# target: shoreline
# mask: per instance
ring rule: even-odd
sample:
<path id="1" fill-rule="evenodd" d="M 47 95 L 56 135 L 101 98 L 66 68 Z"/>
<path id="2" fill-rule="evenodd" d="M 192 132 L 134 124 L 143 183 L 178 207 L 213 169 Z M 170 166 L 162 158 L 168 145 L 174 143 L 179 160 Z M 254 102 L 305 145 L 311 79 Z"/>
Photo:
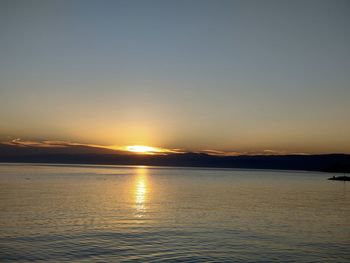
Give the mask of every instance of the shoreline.
<path id="1" fill-rule="evenodd" d="M 258 171 L 283 171 L 287 172 L 289 171 L 305 173 L 310 172 L 314 172 L 326 174 L 346 174 L 349 172 L 338 172 L 318 170 L 292 169 L 265 168 L 239 167 L 231 167 L 209 166 L 198 166 L 164 165 L 130 164 L 120 164 L 98 163 L 88 163 L 66 162 L 26 162 L 22 161 L 6 162 L 0 161 L 0 165 L 18 165 L 43 166 L 69 167 L 103 168 L 107 168 L 110 169 L 115 168 L 119 168 L 142 167 L 146 167 L 158 169 L 190 169 L 221 170 L 229 170 Z M 334 176 L 327 179 L 330 180 L 341 180 L 337 177 L 343 177 L 350 178 L 346 176 Z"/>

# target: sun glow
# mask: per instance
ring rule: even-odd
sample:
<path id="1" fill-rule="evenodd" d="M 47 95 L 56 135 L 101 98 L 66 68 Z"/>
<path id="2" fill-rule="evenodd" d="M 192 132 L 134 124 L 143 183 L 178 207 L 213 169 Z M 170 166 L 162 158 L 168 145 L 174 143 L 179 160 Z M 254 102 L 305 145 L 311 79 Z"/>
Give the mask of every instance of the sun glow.
<path id="1" fill-rule="evenodd" d="M 130 153 L 148 155 L 165 155 L 171 153 L 184 153 L 184 151 L 180 149 L 169 149 L 165 148 L 148 146 L 144 145 L 137 145 L 121 146 L 117 146 L 113 145 L 115 146 L 106 146 L 102 147 L 105 148 L 120 151 L 125 151 Z"/>
<path id="2" fill-rule="evenodd" d="M 163 151 L 160 149 L 155 147 L 139 145 L 133 145 L 131 146 L 126 146 L 126 150 L 131 152 L 143 154 L 151 154 L 160 153 Z"/>

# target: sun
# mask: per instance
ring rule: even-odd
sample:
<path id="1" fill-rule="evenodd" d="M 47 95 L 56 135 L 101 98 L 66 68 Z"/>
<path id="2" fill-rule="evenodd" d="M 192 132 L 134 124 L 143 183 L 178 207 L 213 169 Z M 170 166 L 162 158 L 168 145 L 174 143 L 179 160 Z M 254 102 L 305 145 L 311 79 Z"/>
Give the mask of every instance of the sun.
<path id="1" fill-rule="evenodd" d="M 168 149 L 159 147 L 155 147 L 143 145 L 136 145 L 122 146 L 118 146 L 112 145 L 114 146 L 106 146 L 102 148 L 105 148 L 120 151 L 122 151 L 137 154 L 157 155 L 165 155 L 169 153 L 177 153 L 181 152 L 177 149 Z"/>
<path id="2" fill-rule="evenodd" d="M 162 150 L 158 148 L 149 146 L 139 145 L 134 145 L 130 146 L 126 146 L 126 150 L 130 152 L 138 153 L 143 154 L 153 154 L 162 152 Z"/>

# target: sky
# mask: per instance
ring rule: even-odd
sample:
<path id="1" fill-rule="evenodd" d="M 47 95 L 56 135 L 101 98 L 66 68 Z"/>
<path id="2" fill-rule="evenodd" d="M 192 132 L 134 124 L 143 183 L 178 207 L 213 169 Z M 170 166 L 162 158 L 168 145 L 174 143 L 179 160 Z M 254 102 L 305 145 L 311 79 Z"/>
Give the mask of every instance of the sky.
<path id="1" fill-rule="evenodd" d="M 236 152 L 255 152 L 272 151 L 288 153 L 309 153 L 350 152 L 350 1 L 317 1 L 248 1 L 142 1 L 99 1 L 53 0 L 35 1 L 0 0 L 0 141 L 8 141 L 19 138 L 32 141 L 49 140 L 98 145 L 149 145 L 170 149 L 231 151 Z"/>

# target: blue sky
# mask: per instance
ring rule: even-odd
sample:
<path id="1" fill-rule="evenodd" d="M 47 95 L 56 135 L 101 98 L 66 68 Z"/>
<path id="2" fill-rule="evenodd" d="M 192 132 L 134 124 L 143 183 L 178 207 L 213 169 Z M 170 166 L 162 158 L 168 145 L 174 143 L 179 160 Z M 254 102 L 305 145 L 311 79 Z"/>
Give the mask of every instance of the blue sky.
<path id="1" fill-rule="evenodd" d="M 350 102 L 350 5 L 348 1 L 76 1 L 11 1 L 0 1 L 0 140 L 19 138 L 31 140 L 59 140 L 106 145 L 125 145 L 142 144 L 170 148 L 182 148 L 190 150 L 211 149 L 230 151 L 262 151 L 268 149 L 291 152 L 350 152 Z"/>

